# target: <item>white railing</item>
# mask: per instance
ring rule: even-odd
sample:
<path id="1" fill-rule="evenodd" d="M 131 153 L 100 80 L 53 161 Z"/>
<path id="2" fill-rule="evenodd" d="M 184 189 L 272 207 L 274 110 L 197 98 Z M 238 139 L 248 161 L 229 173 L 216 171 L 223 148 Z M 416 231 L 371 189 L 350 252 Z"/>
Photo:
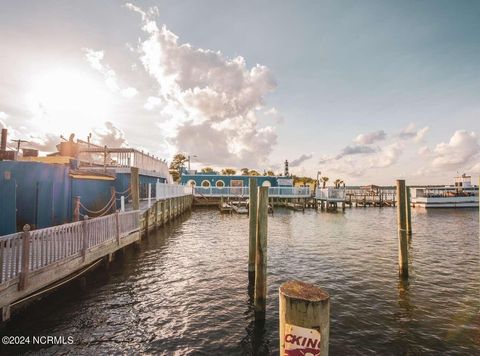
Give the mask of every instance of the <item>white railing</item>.
<path id="1" fill-rule="evenodd" d="M 194 187 L 194 196 L 213 197 L 249 197 L 249 187 Z M 311 196 L 310 189 L 309 187 L 269 187 L 269 197 L 299 198 L 306 198 Z"/>
<path id="2" fill-rule="evenodd" d="M 158 200 L 183 196 L 192 194 L 192 188 L 187 186 L 175 184 L 168 184 L 156 182 L 155 191 L 156 194 L 155 199 Z M 151 189 L 149 189 L 149 193 L 151 194 Z"/>
<path id="3" fill-rule="evenodd" d="M 345 188 L 340 188 L 328 187 L 326 188 L 321 188 L 316 190 L 316 199 L 322 200 L 333 201 L 345 201 Z"/>
<path id="4" fill-rule="evenodd" d="M 88 249 L 98 246 L 106 242 L 126 237 L 131 233 L 140 229 L 140 211 L 129 211 L 72 223 L 37 230 L 29 231 L 29 271 L 34 271 L 73 256 L 78 256 L 86 253 Z M 24 233 L 0 236 L 0 284 L 4 283 L 17 277 L 22 271 L 23 241 Z"/>

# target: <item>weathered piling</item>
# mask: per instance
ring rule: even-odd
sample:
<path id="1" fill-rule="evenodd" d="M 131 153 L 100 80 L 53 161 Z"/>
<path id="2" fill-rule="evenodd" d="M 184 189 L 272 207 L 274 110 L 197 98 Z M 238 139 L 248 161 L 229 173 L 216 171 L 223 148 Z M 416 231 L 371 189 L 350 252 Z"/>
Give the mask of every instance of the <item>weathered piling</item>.
<path id="1" fill-rule="evenodd" d="M 311 284 L 298 281 L 287 281 L 280 286 L 279 291 L 279 327 L 280 355 L 304 355 L 308 354 L 315 355 L 328 355 L 329 351 L 330 300 L 328 293 L 317 287 Z"/>
<path id="2" fill-rule="evenodd" d="M 410 189 L 407 185 L 406 188 L 405 196 L 406 202 L 406 231 L 409 236 L 410 237 L 412 233 L 411 212 L 411 194 Z"/>
<path id="3" fill-rule="evenodd" d="M 249 183 L 249 252 L 248 267 L 249 279 L 250 281 L 254 280 L 255 272 L 255 263 L 256 245 L 257 223 L 257 184 L 255 178 L 250 178 Z"/>
<path id="4" fill-rule="evenodd" d="M 406 199 L 405 180 L 396 180 L 397 212 L 397 225 L 398 229 L 399 253 L 399 272 L 400 276 L 404 277 L 408 277 L 408 245 L 406 227 Z"/>
<path id="5" fill-rule="evenodd" d="M 256 239 L 255 274 L 255 310 L 260 317 L 265 313 L 266 306 L 267 284 L 266 278 L 267 276 L 267 243 L 268 221 L 268 187 L 259 187 L 258 190 L 257 219 Z"/>
<path id="6" fill-rule="evenodd" d="M 132 206 L 133 210 L 138 210 L 140 206 L 139 187 L 139 169 L 135 167 L 131 167 L 131 188 L 132 202 Z"/>

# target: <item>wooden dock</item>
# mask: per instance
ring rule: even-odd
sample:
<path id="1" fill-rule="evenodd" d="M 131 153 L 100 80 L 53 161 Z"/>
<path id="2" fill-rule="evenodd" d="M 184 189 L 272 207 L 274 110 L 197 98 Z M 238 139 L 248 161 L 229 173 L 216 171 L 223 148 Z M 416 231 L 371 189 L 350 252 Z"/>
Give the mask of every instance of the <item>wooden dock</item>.
<path id="1" fill-rule="evenodd" d="M 108 263 L 113 258 L 113 254 L 129 245 L 139 242 L 142 236 L 174 219 L 192 206 L 192 195 L 185 194 L 155 201 L 144 209 L 124 212 L 118 212 L 105 216 L 32 231 L 26 226 L 23 232 L 7 235 L 0 237 L 0 306 L 2 310 L 2 322 L 10 318 L 11 309 L 36 296 L 58 284 L 66 278 L 78 272 L 103 259 Z"/>

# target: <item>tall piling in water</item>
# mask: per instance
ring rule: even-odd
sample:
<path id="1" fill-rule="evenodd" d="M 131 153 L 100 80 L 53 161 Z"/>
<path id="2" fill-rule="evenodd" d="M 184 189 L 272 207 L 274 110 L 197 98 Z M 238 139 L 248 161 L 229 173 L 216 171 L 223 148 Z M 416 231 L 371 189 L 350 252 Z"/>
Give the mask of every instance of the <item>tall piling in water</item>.
<path id="1" fill-rule="evenodd" d="M 268 187 L 258 187 L 257 220 L 256 244 L 255 283 L 255 291 L 254 295 L 255 305 L 255 309 L 257 316 L 261 318 L 264 317 L 266 306 L 267 284 L 267 243 L 268 221 Z"/>
<path id="2" fill-rule="evenodd" d="M 397 180 L 396 183 L 397 209 L 397 220 L 398 236 L 399 248 L 398 246 L 399 255 L 398 259 L 399 265 L 399 272 L 400 276 L 404 277 L 408 277 L 408 246 L 406 226 L 407 222 L 406 215 L 406 197 L 405 180 Z"/>
<path id="3" fill-rule="evenodd" d="M 255 271 L 255 265 L 256 243 L 257 221 L 257 186 L 256 179 L 250 177 L 249 184 L 249 251 L 248 268 L 249 280 L 250 282 L 254 281 Z"/>
<path id="4" fill-rule="evenodd" d="M 287 281 L 280 286 L 279 291 L 279 327 L 280 355 L 307 354 L 312 355 L 328 355 L 329 351 L 330 302 L 329 294 L 314 285 L 298 281 Z"/>

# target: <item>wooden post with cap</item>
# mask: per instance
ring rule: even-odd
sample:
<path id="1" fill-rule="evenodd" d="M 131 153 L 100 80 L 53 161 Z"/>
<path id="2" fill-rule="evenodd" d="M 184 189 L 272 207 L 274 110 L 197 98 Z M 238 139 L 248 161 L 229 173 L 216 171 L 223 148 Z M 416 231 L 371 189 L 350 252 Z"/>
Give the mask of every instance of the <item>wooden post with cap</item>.
<path id="1" fill-rule="evenodd" d="M 279 286 L 279 329 L 280 355 L 294 354 L 286 351 L 299 350 L 295 354 L 328 355 L 329 351 L 330 302 L 329 294 L 323 290 L 312 284 L 299 281 L 288 281 Z"/>

